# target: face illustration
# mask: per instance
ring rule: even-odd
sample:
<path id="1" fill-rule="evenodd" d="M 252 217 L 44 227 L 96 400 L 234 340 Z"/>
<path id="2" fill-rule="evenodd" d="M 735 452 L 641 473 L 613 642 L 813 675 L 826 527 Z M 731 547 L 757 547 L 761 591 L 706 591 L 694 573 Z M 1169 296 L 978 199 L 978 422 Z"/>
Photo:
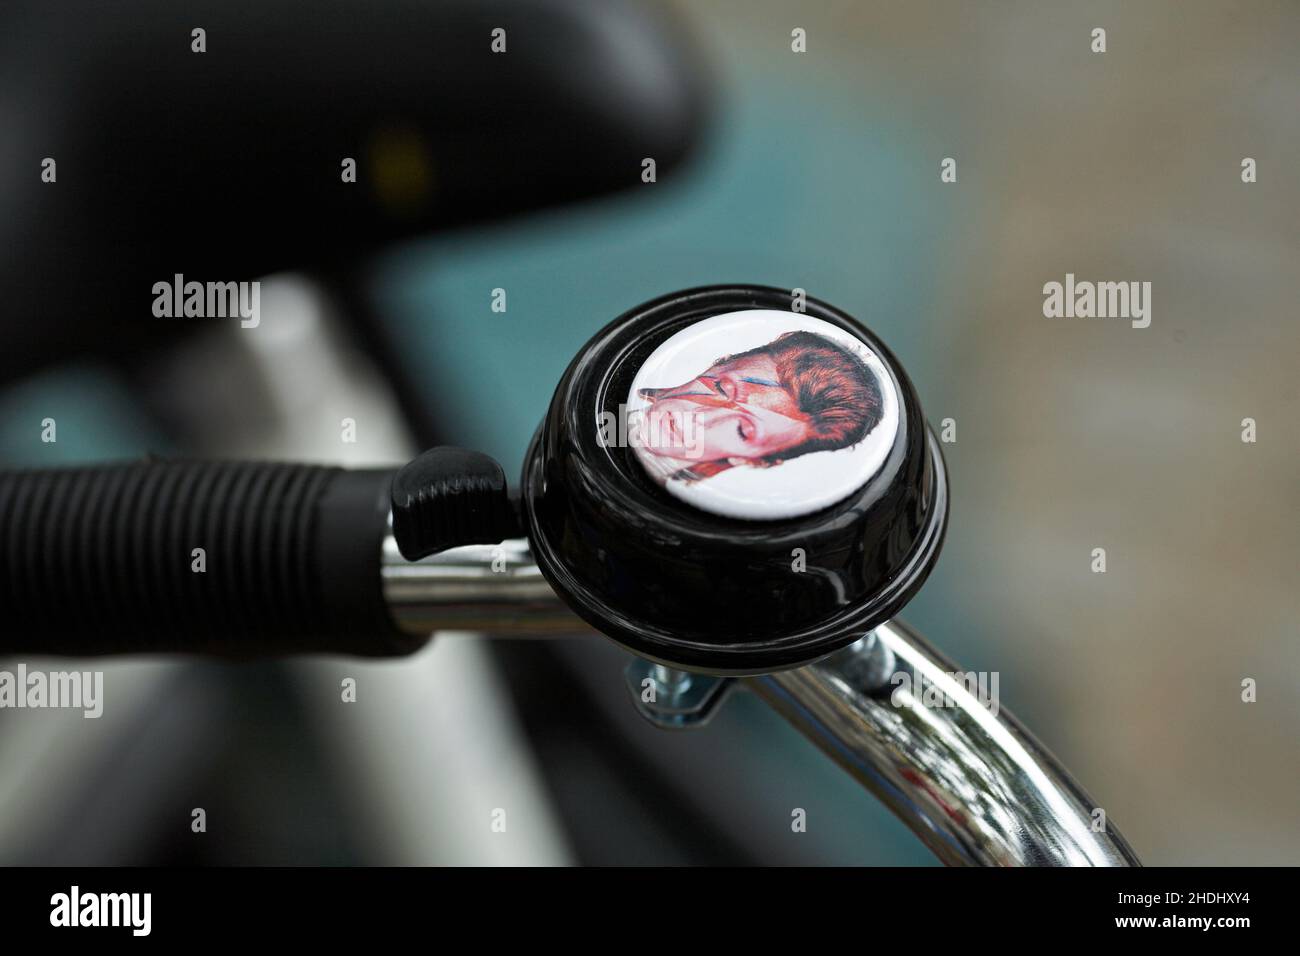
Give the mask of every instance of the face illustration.
<path id="1" fill-rule="evenodd" d="M 768 355 L 752 355 L 715 364 L 693 379 L 676 387 L 639 389 L 640 396 L 651 403 L 646 415 L 647 421 L 645 449 L 654 455 L 696 461 L 763 458 L 802 444 L 810 435 L 810 423 L 788 391 L 780 385 L 775 361 Z"/>
<path id="2" fill-rule="evenodd" d="M 749 309 L 713 315 L 680 327 L 643 359 L 627 389 L 625 431 L 603 416 L 598 417 L 598 440 L 607 448 L 611 435 L 631 449 L 645 476 L 679 501 L 712 514 L 747 520 L 778 519 L 811 512 L 842 499 L 864 485 L 886 460 L 898 433 L 898 397 L 879 355 L 850 331 L 809 315 L 770 309 Z"/>

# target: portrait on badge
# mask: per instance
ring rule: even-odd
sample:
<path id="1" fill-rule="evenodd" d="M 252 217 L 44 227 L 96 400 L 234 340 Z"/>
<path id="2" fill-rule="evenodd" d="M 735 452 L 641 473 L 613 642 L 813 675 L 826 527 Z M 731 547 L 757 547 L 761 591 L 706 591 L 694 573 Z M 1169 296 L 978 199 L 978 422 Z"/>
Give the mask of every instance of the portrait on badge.
<path id="1" fill-rule="evenodd" d="M 673 495 L 700 509 L 732 517 L 755 519 L 790 517 L 832 504 L 862 486 L 881 467 L 898 431 L 898 398 L 882 362 L 864 342 L 830 323 L 793 312 L 750 310 L 711 317 L 683 329 L 659 346 L 638 370 L 627 401 L 630 441 L 648 475 Z"/>

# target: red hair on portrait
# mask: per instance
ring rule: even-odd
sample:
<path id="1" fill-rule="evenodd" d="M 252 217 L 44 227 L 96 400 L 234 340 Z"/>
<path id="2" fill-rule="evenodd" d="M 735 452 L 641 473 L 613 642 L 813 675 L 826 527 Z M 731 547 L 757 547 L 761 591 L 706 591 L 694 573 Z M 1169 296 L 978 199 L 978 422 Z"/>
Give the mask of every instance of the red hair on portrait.
<path id="1" fill-rule="evenodd" d="M 753 461 L 753 464 L 769 466 L 814 452 L 846 448 L 863 440 L 881 420 L 883 404 L 879 381 L 865 362 L 847 347 L 825 336 L 805 330 L 786 333 L 764 346 L 718 359 L 714 366 L 754 356 L 769 356 L 777 369 L 779 383 L 791 396 L 810 427 L 809 437 L 799 444 Z M 702 462 L 678 473 L 678 477 L 696 481 L 727 469 L 727 462 Z"/>
<path id="2" fill-rule="evenodd" d="M 816 333 L 800 331 L 786 333 L 758 351 L 767 353 L 776 364 L 780 383 L 792 396 L 812 427 L 812 436 L 806 441 L 773 457 L 774 463 L 818 451 L 845 448 L 860 442 L 880 421 L 882 414 L 882 397 L 876 377 L 863 360 L 843 345 Z"/>

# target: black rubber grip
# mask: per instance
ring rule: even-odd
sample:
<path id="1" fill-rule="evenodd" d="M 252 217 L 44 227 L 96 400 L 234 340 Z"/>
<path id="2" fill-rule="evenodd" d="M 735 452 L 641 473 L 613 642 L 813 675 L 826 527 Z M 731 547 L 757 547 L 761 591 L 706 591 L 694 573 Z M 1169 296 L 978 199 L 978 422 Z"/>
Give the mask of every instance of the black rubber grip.
<path id="1" fill-rule="evenodd" d="M 395 629 L 383 600 L 380 561 L 393 471 L 350 471 L 332 467 L 260 462 L 149 461 L 92 467 L 0 473 L 0 653 L 97 655 L 126 653 L 189 652 L 239 657 L 307 652 L 338 652 L 375 656 L 407 653 L 423 642 Z"/>

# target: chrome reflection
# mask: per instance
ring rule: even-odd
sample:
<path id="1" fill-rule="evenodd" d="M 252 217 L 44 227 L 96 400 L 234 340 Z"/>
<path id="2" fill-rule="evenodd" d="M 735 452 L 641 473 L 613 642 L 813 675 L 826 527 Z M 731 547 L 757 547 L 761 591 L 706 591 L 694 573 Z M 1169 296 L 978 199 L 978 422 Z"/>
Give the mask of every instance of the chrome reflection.
<path id="1" fill-rule="evenodd" d="M 947 864 L 993 866 L 1140 866 L 1128 844 L 1108 820 L 1100 832 L 1093 827 L 1094 804 L 1057 761 L 1005 708 L 991 709 L 951 674 L 960 670 L 899 621 L 894 620 L 836 655 L 800 669 L 746 679 L 745 683 L 886 804 Z M 942 706 L 929 706 L 917 698 L 916 688 L 932 683 L 947 699 Z"/>
<path id="2" fill-rule="evenodd" d="M 1103 830 L 1094 830 L 1093 803 L 1055 758 L 1004 708 L 991 708 L 951 674 L 961 671 L 903 623 L 892 621 L 843 651 L 798 669 L 742 679 L 741 683 L 759 695 L 880 799 L 948 865 L 1017 866 L 1139 866 L 1134 853 L 1108 819 Z M 407 631 L 426 634 L 434 630 L 468 630 L 511 635 L 577 634 L 591 630 L 563 605 L 537 569 L 525 540 L 457 548 L 412 563 L 403 560 L 390 534 L 383 549 L 383 588 L 393 619 Z M 928 706 L 916 693 L 930 683 L 946 698 L 943 706 Z"/>

